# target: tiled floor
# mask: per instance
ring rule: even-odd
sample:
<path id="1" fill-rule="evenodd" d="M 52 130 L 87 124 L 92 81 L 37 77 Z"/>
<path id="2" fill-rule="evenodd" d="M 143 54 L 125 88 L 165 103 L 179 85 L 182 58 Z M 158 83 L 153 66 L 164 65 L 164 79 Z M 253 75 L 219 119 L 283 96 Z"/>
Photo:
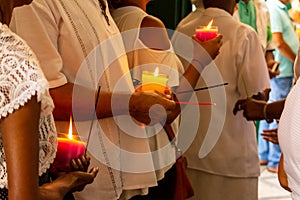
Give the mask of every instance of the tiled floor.
<path id="1" fill-rule="evenodd" d="M 265 166 L 261 166 L 261 175 L 259 178 L 259 189 L 258 193 L 259 197 L 259 200 L 291 200 L 290 195 L 290 193 L 285 190 L 280 186 L 277 178 L 277 174 L 272 173 L 268 172 Z"/>

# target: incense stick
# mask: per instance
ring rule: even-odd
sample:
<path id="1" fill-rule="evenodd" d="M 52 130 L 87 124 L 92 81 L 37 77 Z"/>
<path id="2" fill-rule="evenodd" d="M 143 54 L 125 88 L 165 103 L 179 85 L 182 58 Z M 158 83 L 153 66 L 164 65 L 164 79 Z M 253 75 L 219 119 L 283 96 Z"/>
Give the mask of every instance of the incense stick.
<path id="1" fill-rule="evenodd" d="M 248 99 L 250 97 L 249 94 L 247 87 L 247 84 L 245 78 L 244 80 L 244 76 L 242 76 L 242 80 L 244 89 L 247 97 Z M 254 126 L 256 127 L 255 121 L 253 121 Z"/>
<path id="2" fill-rule="evenodd" d="M 210 86 L 199 88 L 197 88 L 193 90 L 189 90 L 177 92 L 176 94 L 180 94 L 185 93 L 198 91 L 203 90 L 214 88 L 222 86 L 228 85 L 228 83 L 220 83 L 222 84 L 218 84 Z"/>
<path id="3" fill-rule="evenodd" d="M 206 106 L 210 106 L 214 105 L 215 107 L 216 104 L 212 102 L 175 102 L 176 104 L 185 105 L 197 105 Z"/>
<path id="4" fill-rule="evenodd" d="M 101 88 L 100 84 L 98 87 L 96 99 L 95 106 L 93 114 L 92 119 L 89 130 L 89 132 L 88 136 L 85 150 L 85 154 L 86 154 L 88 145 L 89 143 L 90 138 L 93 125 L 94 119 L 95 119 L 96 111 L 98 105 L 100 93 Z"/>
<path id="5" fill-rule="evenodd" d="M 242 75 L 242 80 L 245 92 L 247 96 L 248 99 L 249 97 L 249 92 L 248 94 L 247 84 L 243 76 Z"/>

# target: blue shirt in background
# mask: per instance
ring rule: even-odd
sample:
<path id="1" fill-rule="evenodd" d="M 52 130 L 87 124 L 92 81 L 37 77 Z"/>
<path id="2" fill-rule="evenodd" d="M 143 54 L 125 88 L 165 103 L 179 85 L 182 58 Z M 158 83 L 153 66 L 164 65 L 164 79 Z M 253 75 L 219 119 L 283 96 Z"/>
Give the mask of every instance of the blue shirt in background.
<path id="1" fill-rule="evenodd" d="M 282 33 L 283 37 L 285 41 L 290 47 L 295 54 L 297 54 L 298 49 L 299 45 L 299 41 L 293 24 L 288 13 L 288 9 L 287 6 L 278 0 L 268 0 L 267 3 L 269 10 L 270 14 L 271 28 L 272 33 L 278 32 Z M 276 47 L 274 54 L 275 60 L 280 62 L 279 71 L 280 69 L 280 75 L 276 77 L 278 78 L 287 77 L 293 77 L 294 75 L 293 66 L 293 62 L 292 62 L 282 55 Z"/>

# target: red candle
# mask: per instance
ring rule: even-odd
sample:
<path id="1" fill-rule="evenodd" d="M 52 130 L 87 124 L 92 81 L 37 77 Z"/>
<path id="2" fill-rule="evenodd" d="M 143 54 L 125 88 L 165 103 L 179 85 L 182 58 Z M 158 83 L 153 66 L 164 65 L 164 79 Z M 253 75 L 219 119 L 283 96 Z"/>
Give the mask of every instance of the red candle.
<path id="1" fill-rule="evenodd" d="M 216 37 L 218 33 L 218 27 L 216 26 L 212 26 L 213 20 L 211 20 L 209 24 L 206 26 L 200 26 L 196 27 L 196 35 L 199 40 L 203 42 L 207 41 L 208 40 L 212 39 Z"/>
<path id="2" fill-rule="evenodd" d="M 70 163 L 71 160 L 79 157 L 83 155 L 85 151 L 86 143 L 86 142 L 80 140 L 79 137 L 72 134 L 72 118 L 70 118 L 70 121 L 69 134 L 61 134 L 63 133 L 58 134 L 58 143 L 56 156 L 53 165 L 53 170 L 54 172 L 63 171 L 69 171 L 71 170 Z"/>

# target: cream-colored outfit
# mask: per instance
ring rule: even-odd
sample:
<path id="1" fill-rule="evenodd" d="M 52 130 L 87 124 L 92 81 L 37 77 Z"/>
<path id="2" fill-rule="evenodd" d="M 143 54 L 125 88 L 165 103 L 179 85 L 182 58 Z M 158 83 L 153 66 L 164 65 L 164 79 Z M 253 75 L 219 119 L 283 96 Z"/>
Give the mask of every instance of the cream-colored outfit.
<path id="1" fill-rule="evenodd" d="M 300 156 L 299 152 L 300 132 L 299 121 L 300 107 L 299 100 L 300 88 L 300 84 L 299 79 L 291 90 L 289 94 L 286 99 L 284 109 L 282 114 L 280 120 L 278 131 L 278 138 L 281 149 L 284 156 L 284 168 L 287 175 L 288 181 L 288 185 L 292 192 L 292 199 L 296 200 L 300 199 L 300 192 L 299 188 L 300 184 Z"/>
<path id="2" fill-rule="evenodd" d="M 193 11 L 190 13 L 184 18 L 179 22 L 176 28 L 177 29 L 181 29 L 185 26 L 189 26 L 189 24 L 192 24 L 196 22 L 193 22 L 198 20 L 199 19 L 194 17 L 195 15 L 200 16 L 202 15 L 205 9 L 202 7 L 196 7 L 198 8 L 194 11 Z"/>
<path id="3" fill-rule="evenodd" d="M 26 40 L 35 52 L 41 63 L 42 68 L 52 88 L 58 87 L 70 82 L 96 91 L 99 83 L 102 91 L 130 93 L 134 90 L 128 68 L 127 59 L 121 36 L 118 29 L 110 15 L 107 6 L 106 11 L 110 25 L 107 22 L 100 8 L 98 0 L 87 0 L 83 1 L 77 0 L 34 0 L 31 5 L 18 8 L 14 11 L 11 27 Z M 76 194 L 76 199 L 118 199 L 123 190 L 145 188 L 156 184 L 156 177 L 147 139 L 135 137 L 136 135 L 145 137 L 145 132 L 136 126 L 129 122 L 130 117 L 126 116 L 117 116 L 119 117 L 100 119 L 93 127 L 89 145 L 89 152 L 92 156 L 91 166 L 99 166 L 100 170 L 98 175 L 92 184 L 86 186 L 82 192 Z M 73 116 L 76 121 L 76 107 L 82 98 L 90 99 L 91 112 L 95 106 L 94 95 L 89 97 L 82 95 L 79 88 L 75 87 L 73 91 Z M 76 129 L 80 136 L 87 136 L 91 122 L 76 122 Z M 65 122 L 56 121 L 58 131 L 66 132 L 69 124 Z M 138 178 L 134 172 L 145 169 Z"/>
<path id="4" fill-rule="evenodd" d="M 154 72 L 155 68 L 159 66 L 160 72 L 158 73 L 168 75 L 168 81 L 167 85 L 170 87 L 179 86 L 179 72 L 183 72 L 183 67 L 178 57 L 174 53 L 171 43 L 169 49 L 164 51 L 160 50 L 151 49 L 144 44 L 139 38 L 141 23 L 147 17 L 154 17 L 149 15 L 140 8 L 135 6 L 126 6 L 113 10 L 112 15 L 117 25 L 122 33 L 123 39 L 125 46 L 126 52 L 128 52 L 128 61 L 133 80 L 138 80 L 138 82 L 142 83 L 142 72 L 147 71 Z M 155 125 L 145 127 L 147 133 L 149 137 L 149 141 L 153 157 L 154 164 L 158 181 L 164 177 L 165 172 L 175 163 L 175 149 L 170 143 L 166 133 L 160 123 Z M 175 132 L 176 132 L 178 124 L 178 120 L 172 124 Z M 153 31 L 156 28 L 149 28 L 149 31 Z"/>
<path id="5" fill-rule="evenodd" d="M 200 119 L 198 132 L 196 137 L 192 144 L 185 154 L 188 158 L 189 168 L 201 171 L 197 181 L 202 181 L 200 174 L 205 174 L 213 179 L 213 176 L 218 176 L 227 181 L 233 178 L 242 179 L 253 179 L 254 183 L 251 188 L 246 182 L 232 182 L 233 185 L 228 187 L 223 184 L 216 186 L 210 185 L 209 181 L 206 184 L 194 183 L 197 199 L 217 200 L 218 194 L 227 194 L 221 199 L 231 199 L 230 195 L 243 197 L 245 190 L 230 190 L 230 188 L 234 188 L 234 184 L 242 184 L 244 188 L 253 193 L 257 193 L 257 178 L 259 175 L 259 163 L 257 151 L 255 128 L 253 122 L 246 120 L 241 112 L 233 116 L 233 110 L 235 103 L 239 100 L 263 90 L 269 86 L 269 78 L 263 52 L 259 40 L 255 31 L 247 26 L 237 21 L 227 12 L 221 9 L 215 8 L 207 8 L 201 16 L 195 12 L 190 16 L 193 22 L 176 30 L 191 37 L 195 32 L 195 27 L 201 25 L 207 25 L 211 19 L 214 19 L 214 25 L 218 27 L 219 33 L 223 35 L 223 45 L 220 50 L 220 53 L 215 60 L 216 69 L 221 75 L 223 82 L 229 83 L 225 88 L 225 95 L 215 99 L 219 101 L 215 107 L 200 107 Z M 206 134 L 215 134 L 216 131 L 220 131 L 220 135 L 212 150 L 205 155 L 199 156 L 199 152 L 204 144 L 203 141 Z M 187 58 L 193 55 L 187 42 L 183 40 L 181 34 L 175 33 L 172 39 L 175 52 L 178 48 L 181 54 L 188 53 Z M 218 75 L 209 65 L 202 74 L 202 80 L 208 80 L 214 79 Z M 197 93 L 199 101 L 208 100 L 214 97 L 209 95 L 218 95 L 214 93 L 216 89 L 211 89 L 210 94 L 206 91 Z M 211 122 L 211 111 L 216 110 L 212 115 L 216 119 Z M 207 143 L 213 140 L 206 140 Z"/>
<path id="6" fill-rule="evenodd" d="M 41 104 L 41 110 L 39 124 L 39 175 L 41 175 L 48 170 L 55 157 L 57 148 L 56 131 L 52 114 L 54 106 L 48 91 L 48 83 L 41 70 L 36 57 L 27 44 L 18 36 L 9 30 L 7 26 L 0 23 L 0 44 L 1 48 L 0 53 L 0 78 L 1 82 L 0 89 L 0 128 L 1 126 L 1 121 L 24 106 L 27 102 L 35 96 L 37 97 L 37 101 Z M 3 148 L 2 135 L 0 131 L 0 188 L 8 188 L 7 177 L 7 170 L 4 147 Z M 29 143 L 27 148 L 31 148 Z"/>

